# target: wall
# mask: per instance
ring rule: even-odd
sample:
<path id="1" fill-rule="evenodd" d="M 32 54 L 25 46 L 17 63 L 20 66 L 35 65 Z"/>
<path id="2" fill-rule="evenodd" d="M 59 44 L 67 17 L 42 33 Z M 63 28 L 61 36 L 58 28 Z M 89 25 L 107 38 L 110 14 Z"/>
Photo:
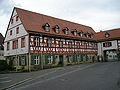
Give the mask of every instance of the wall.
<path id="1" fill-rule="evenodd" d="M 17 22 L 16 19 L 17 13 L 15 9 L 13 12 L 12 19 L 13 17 L 13 24 L 10 23 L 8 27 L 8 30 L 7 30 L 5 39 L 4 44 L 4 48 L 5 46 L 4 51 L 4 56 L 8 56 L 22 54 L 28 53 L 28 48 L 29 50 L 28 46 L 28 42 L 29 38 L 28 40 L 28 34 L 25 29 L 24 26 L 23 26 L 21 21 L 19 17 Z M 12 41 L 16 39 L 18 39 L 18 49 L 12 49 Z M 23 48 L 21 48 L 21 37 L 22 37 L 25 36 L 25 47 Z M 10 43 L 10 50 L 7 51 L 7 44 L 8 40 Z M 19 32 L 20 33 L 16 34 L 16 28 L 19 27 Z M 10 35 L 10 31 L 12 30 L 12 35 Z"/>

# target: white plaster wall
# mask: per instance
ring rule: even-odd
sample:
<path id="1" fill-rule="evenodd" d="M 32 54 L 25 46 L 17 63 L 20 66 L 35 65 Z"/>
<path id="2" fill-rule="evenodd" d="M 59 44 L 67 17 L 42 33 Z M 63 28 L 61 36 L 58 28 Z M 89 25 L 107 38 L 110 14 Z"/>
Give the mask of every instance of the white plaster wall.
<path id="1" fill-rule="evenodd" d="M 28 34 L 22 24 L 20 25 L 9 30 L 8 30 L 6 35 L 5 40 L 4 42 L 17 38 Z M 19 27 L 19 32 L 20 33 L 16 34 L 16 28 Z M 10 35 L 10 30 L 12 30 L 12 35 Z"/>
<path id="2" fill-rule="evenodd" d="M 103 43 L 105 42 L 102 42 L 102 49 L 105 50 L 117 49 L 118 48 L 117 44 L 117 40 L 112 40 L 114 41 L 110 41 L 108 42 L 112 42 L 112 46 L 110 47 L 103 47 Z"/>
<path id="3" fill-rule="evenodd" d="M 17 13 L 15 9 L 12 16 L 13 20 L 14 18 L 13 24 L 10 24 L 8 27 L 8 28 L 5 39 L 4 44 L 5 48 L 4 46 L 4 56 L 6 56 L 20 54 L 28 53 L 28 34 L 23 25 L 22 26 L 22 22 L 21 22 L 19 17 L 18 21 L 16 21 L 16 19 Z M 18 46 L 19 44 L 18 49 L 12 49 L 12 41 L 16 39 L 17 37 L 18 41 Z M 22 37 L 25 36 L 25 47 L 23 48 L 21 48 L 21 37 Z M 11 42 L 10 43 L 10 50 L 7 51 L 7 41 Z M 20 33 L 16 34 L 16 28 L 19 27 L 19 32 Z M 10 35 L 10 30 L 12 30 L 12 35 Z"/>
<path id="4" fill-rule="evenodd" d="M 16 16 L 18 16 L 16 10 L 15 11 L 14 9 L 13 14 L 11 18 L 13 18 L 13 24 L 10 23 L 8 29 L 9 29 L 21 23 L 20 18 L 19 17 L 17 22 L 16 20 Z"/>
<path id="5" fill-rule="evenodd" d="M 96 45 L 98 46 L 98 54 L 99 56 L 103 55 L 102 47 L 101 43 L 102 45 L 102 42 L 100 42 Z"/>
<path id="6" fill-rule="evenodd" d="M 103 43 L 105 42 L 99 42 L 98 45 L 98 55 L 103 55 L 103 51 L 105 50 L 118 49 L 117 42 L 117 40 L 112 40 L 114 41 L 110 41 L 108 42 L 112 42 L 112 46 L 108 47 L 103 47 Z"/>
<path id="7" fill-rule="evenodd" d="M 13 24 L 10 23 L 8 27 L 7 33 L 5 38 L 5 42 L 6 41 L 13 39 L 17 37 L 20 37 L 24 35 L 28 34 L 25 29 L 21 22 L 20 18 L 19 17 L 17 22 L 16 19 L 17 13 L 15 9 L 12 16 L 13 20 L 14 18 Z M 16 34 L 16 28 L 19 27 L 19 34 Z M 12 35 L 10 35 L 10 30 L 12 30 Z"/>
<path id="8" fill-rule="evenodd" d="M 29 40 L 28 36 L 25 36 L 25 47 L 23 48 L 21 48 L 21 38 L 18 38 L 18 49 L 12 49 L 12 41 L 10 41 L 10 50 L 7 50 L 7 48 L 4 49 L 4 56 L 7 56 L 16 55 L 28 53 L 29 48 L 28 45 L 29 44 L 28 41 Z M 7 42 L 6 41 L 4 45 L 5 45 L 6 48 L 7 46 Z"/>

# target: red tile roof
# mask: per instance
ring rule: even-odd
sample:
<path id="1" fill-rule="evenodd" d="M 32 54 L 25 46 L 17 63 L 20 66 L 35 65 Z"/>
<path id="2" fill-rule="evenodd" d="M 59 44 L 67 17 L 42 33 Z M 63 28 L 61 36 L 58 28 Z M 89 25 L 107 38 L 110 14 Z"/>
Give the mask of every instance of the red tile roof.
<path id="1" fill-rule="evenodd" d="M 105 41 L 109 40 L 120 39 L 120 28 L 116 29 L 109 30 L 98 32 L 95 34 L 95 36 L 94 40 L 101 41 Z M 106 32 L 107 33 L 109 34 L 109 37 L 105 37 Z"/>
<path id="2" fill-rule="evenodd" d="M 95 33 L 95 32 L 91 27 L 83 25 L 68 21 L 60 19 L 45 15 L 37 13 L 22 9 L 18 8 L 15 8 L 18 14 L 18 15 L 20 18 L 25 28 L 28 32 L 32 32 L 30 31 L 42 33 L 49 35 L 54 35 L 63 37 L 67 37 L 81 39 L 88 39 L 85 37 L 80 37 L 79 35 L 75 36 L 72 36 L 74 35 L 70 32 L 73 31 L 75 29 L 78 31 L 76 32 L 80 32 L 81 30 L 85 33 Z M 50 32 L 45 32 L 45 30 L 41 27 L 46 24 L 47 22 L 50 26 Z M 55 33 L 53 29 L 52 28 L 56 26 L 54 25 L 57 25 L 61 28 L 59 29 L 60 31 L 59 33 Z M 69 29 L 69 34 L 67 35 L 66 36 L 62 30 L 66 27 Z"/>

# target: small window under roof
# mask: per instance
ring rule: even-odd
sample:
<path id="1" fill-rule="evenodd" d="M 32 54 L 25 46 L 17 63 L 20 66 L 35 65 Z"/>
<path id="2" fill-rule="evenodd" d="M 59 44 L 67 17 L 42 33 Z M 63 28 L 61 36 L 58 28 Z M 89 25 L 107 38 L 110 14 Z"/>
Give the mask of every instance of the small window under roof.
<path id="1" fill-rule="evenodd" d="M 64 33 L 67 34 L 68 34 L 68 28 L 66 26 L 63 30 Z"/>
<path id="2" fill-rule="evenodd" d="M 105 34 L 106 39 L 107 38 L 111 35 L 107 32 Z"/>
<path id="3" fill-rule="evenodd" d="M 75 29 L 72 31 L 70 32 L 75 36 L 77 36 L 77 30 Z"/>
<path id="4" fill-rule="evenodd" d="M 49 32 L 50 30 L 50 26 L 47 22 L 43 27 L 46 32 Z"/>
<path id="5" fill-rule="evenodd" d="M 59 26 L 57 25 L 56 24 L 54 28 L 53 28 L 55 32 L 55 33 L 59 33 Z"/>
<path id="6" fill-rule="evenodd" d="M 80 37 L 83 37 L 83 31 L 82 31 L 78 33 Z"/>

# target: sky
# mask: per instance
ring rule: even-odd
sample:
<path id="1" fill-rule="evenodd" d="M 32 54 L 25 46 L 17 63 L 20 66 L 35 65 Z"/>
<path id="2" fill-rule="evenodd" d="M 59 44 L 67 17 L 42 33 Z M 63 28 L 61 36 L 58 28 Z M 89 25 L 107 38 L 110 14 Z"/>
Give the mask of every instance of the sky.
<path id="1" fill-rule="evenodd" d="M 105 31 L 103 30 L 108 30 L 116 28 L 120 28 L 120 0 L 0 0 L 0 33 L 2 33 L 4 37 L 8 26 L 8 25 L 12 12 L 13 8 L 16 7 L 22 8 L 28 10 L 51 16 L 62 19 L 74 22 L 85 25 L 92 27 L 96 32 L 99 32 L 100 30 Z"/>

